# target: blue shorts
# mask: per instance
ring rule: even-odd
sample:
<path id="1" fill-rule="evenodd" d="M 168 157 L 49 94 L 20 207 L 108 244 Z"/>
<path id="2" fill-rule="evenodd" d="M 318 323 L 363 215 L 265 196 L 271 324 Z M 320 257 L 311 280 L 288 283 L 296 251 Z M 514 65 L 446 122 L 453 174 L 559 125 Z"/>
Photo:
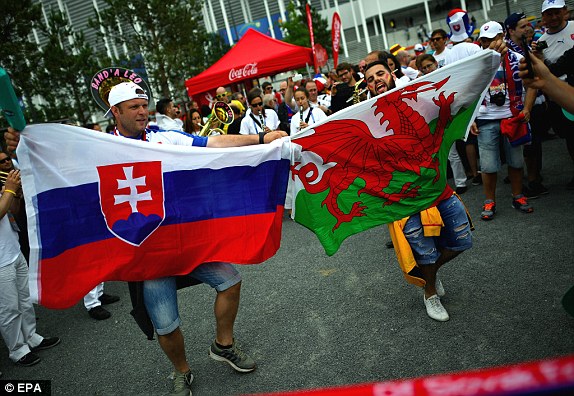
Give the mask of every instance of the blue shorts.
<path id="1" fill-rule="evenodd" d="M 166 277 L 153 280 L 145 281 L 143 285 L 144 303 L 149 316 L 158 335 L 165 335 L 170 333 L 177 329 L 181 323 L 178 309 L 176 277 Z M 216 262 L 202 264 L 188 275 L 214 288 L 219 292 L 224 291 L 237 284 L 242 280 L 239 273 L 230 263 Z"/>
<path id="2" fill-rule="evenodd" d="M 509 142 L 507 137 L 501 135 L 500 126 L 500 120 L 480 120 L 477 123 L 479 129 L 478 142 L 480 161 L 480 167 L 482 172 L 487 173 L 496 173 L 501 169 L 500 147 L 498 147 L 502 138 L 508 166 L 516 169 L 520 169 L 524 167 L 523 150 L 523 146 L 512 147 Z"/>
<path id="3" fill-rule="evenodd" d="M 440 256 L 440 250 L 445 249 L 453 251 L 463 251 L 472 248 L 472 237 L 470 229 L 470 223 L 464 206 L 457 196 L 453 195 L 451 197 L 440 202 L 437 206 L 442 218 L 444 225 L 441 229 L 440 237 L 425 237 L 424 232 L 419 213 L 412 216 L 408 219 L 403 229 L 403 232 L 410 246 L 417 264 L 423 265 L 434 264 Z"/>

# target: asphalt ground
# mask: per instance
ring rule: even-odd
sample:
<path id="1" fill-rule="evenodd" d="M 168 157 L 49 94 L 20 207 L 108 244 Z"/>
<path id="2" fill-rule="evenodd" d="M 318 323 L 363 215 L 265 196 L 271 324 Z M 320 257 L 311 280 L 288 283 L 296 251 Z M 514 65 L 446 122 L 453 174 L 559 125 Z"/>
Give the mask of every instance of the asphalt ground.
<path id="1" fill-rule="evenodd" d="M 192 388 L 195 395 L 230 395 L 295 390 L 407 378 L 497 366 L 566 355 L 574 353 L 574 319 L 562 309 L 561 298 L 574 283 L 574 191 L 568 191 L 565 186 L 574 173 L 574 168 L 561 139 L 544 142 L 543 181 L 551 193 L 531 202 L 535 209 L 533 214 L 525 215 L 511 208 L 510 187 L 502 182 L 506 169 L 500 173 L 497 193 L 498 213 L 490 223 L 479 220 L 483 197 L 482 186 L 473 186 L 462 196 L 475 220 L 474 247 L 443 267 L 440 272 L 447 294 L 442 300 L 451 317 L 449 322 L 437 322 L 426 316 L 421 289 L 405 283 L 393 253 L 383 245 L 390 239 L 385 225 L 351 237 L 334 256 L 328 258 L 313 233 L 284 217 L 282 246 L 275 256 L 262 265 L 240 266 L 243 282 L 241 307 L 236 323 L 236 338 L 258 363 L 257 371 L 247 374 L 237 374 L 228 365 L 209 359 L 207 352 L 214 336 L 213 291 L 203 284 L 179 292 L 179 302 L 187 353 L 195 378 Z M 131 318 L 127 285 L 122 282 L 106 282 L 106 292 L 121 295 L 121 302 L 108 306 L 113 315 L 111 319 L 99 322 L 89 318 L 81 303 L 67 310 L 49 310 L 38 306 L 38 333 L 47 336 L 59 336 L 63 340 L 58 347 L 40 352 L 42 362 L 30 368 L 15 367 L 8 358 L 4 344 L 0 345 L 0 379 L 51 380 L 53 395 L 159 395 L 169 391 L 171 366 L 155 341 L 148 341 Z"/>

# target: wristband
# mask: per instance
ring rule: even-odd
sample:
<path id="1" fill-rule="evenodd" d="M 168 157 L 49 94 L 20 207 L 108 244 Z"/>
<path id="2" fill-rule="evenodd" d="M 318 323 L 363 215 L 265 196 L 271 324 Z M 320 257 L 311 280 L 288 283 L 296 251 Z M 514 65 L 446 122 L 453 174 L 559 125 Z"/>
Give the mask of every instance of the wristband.
<path id="1" fill-rule="evenodd" d="M 17 197 L 17 195 L 15 191 L 8 189 L 3 190 L 6 192 L 8 192 L 14 195 L 14 197 Z"/>
<path id="2" fill-rule="evenodd" d="M 260 132 L 258 133 L 259 137 L 259 144 L 264 144 L 264 140 L 265 132 Z"/>

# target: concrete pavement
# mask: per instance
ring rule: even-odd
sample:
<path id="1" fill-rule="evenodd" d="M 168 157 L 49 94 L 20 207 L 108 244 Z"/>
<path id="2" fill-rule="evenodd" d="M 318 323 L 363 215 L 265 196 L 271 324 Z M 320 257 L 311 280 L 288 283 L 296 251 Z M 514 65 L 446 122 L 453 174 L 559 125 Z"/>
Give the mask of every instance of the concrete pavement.
<path id="1" fill-rule="evenodd" d="M 242 266 L 243 284 L 241 308 L 236 325 L 236 337 L 258 363 L 258 370 L 249 374 L 238 374 L 225 364 L 211 360 L 206 354 L 214 335 L 213 303 L 214 292 L 204 285 L 188 288 L 179 294 L 186 348 L 195 378 L 193 389 L 194 395 L 229 395 L 302 389 L 396 379 L 502 365 L 574 353 L 574 319 L 563 310 L 559 300 L 574 283 L 574 192 L 564 189 L 574 172 L 563 140 L 544 142 L 544 182 L 551 194 L 532 201 L 535 212 L 527 216 L 512 209 L 509 186 L 502 183 L 503 171 L 499 180 L 496 219 L 487 223 L 479 219 L 483 197 L 481 186 L 471 186 L 463 198 L 475 220 L 474 247 L 443 267 L 440 272 L 447 294 L 443 302 L 451 317 L 450 322 L 440 323 L 427 318 L 420 289 L 406 283 L 399 271 L 393 251 L 384 247 L 388 234 L 385 225 L 351 237 L 333 257 L 326 256 L 316 237 L 308 230 L 286 218 L 284 222 L 282 246 L 277 255 L 260 266 Z M 39 334 L 60 336 L 63 343 L 53 349 L 40 352 L 42 362 L 30 368 L 15 367 L 9 360 L 5 346 L 0 344 L 0 370 L 4 373 L 1 379 L 52 379 L 52 395 L 160 395 L 168 390 L 171 366 L 155 341 L 147 341 L 131 318 L 127 286 L 121 282 L 107 282 L 106 292 L 121 295 L 121 302 L 108 307 L 114 316 L 100 323 L 90 319 L 81 303 L 70 309 L 58 311 L 37 307 Z"/>

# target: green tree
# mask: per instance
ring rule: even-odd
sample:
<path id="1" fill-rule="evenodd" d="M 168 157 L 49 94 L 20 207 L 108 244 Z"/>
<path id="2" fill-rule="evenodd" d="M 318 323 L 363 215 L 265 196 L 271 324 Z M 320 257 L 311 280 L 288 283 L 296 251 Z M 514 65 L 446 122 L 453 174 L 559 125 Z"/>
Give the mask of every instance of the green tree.
<path id="1" fill-rule="evenodd" d="M 88 80 L 98 68 L 95 55 L 90 47 L 86 44 L 82 34 L 73 32 L 63 14 L 56 12 L 49 13 L 47 27 L 43 22 L 40 4 L 28 0 L 14 1 L 0 0 L 5 17 L 0 20 L 0 65 L 6 69 L 11 77 L 17 96 L 21 97 L 25 105 L 25 115 L 28 122 L 43 122 L 59 119 L 70 119 L 85 123 L 96 107 L 88 93 Z M 35 34 L 41 39 L 42 45 L 38 46 L 34 39 Z"/>
<path id="2" fill-rule="evenodd" d="M 120 44 L 125 44 L 130 52 L 133 59 L 137 53 L 142 55 L 150 78 L 150 85 L 164 97 L 172 97 L 172 93 L 183 96 L 185 80 L 201 72 L 224 54 L 229 49 L 224 46 L 219 35 L 208 34 L 202 24 L 201 1 L 197 0 L 182 1 L 176 0 L 105 0 L 108 7 L 100 12 L 101 21 L 108 26 L 122 26 L 123 36 L 115 35 Z"/>
<path id="3" fill-rule="evenodd" d="M 4 68 L 10 76 L 16 92 L 17 96 L 23 98 L 26 109 L 25 115 L 27 120 L 40 121 L 42 118 L 38 113 L 31 99 L 36 92 L 38 81 L 34 72 L 41 55 L 37 46 L 28 40 L 34 28 L 39 28 L 41 19 L 41 9 L 39 4 L 32 4 L 32 0 L 13 1 L 9 0 L 0 0 L 0 6 L 4 15 L 0 20 L 0 66 Z M 7 127 L 7 121 L 0 116 L 0 126 Z"/>
<path id="4" fill-rule="evenodd" d="M 284 30 L 284 41 L 293 44 L 306 47 L 311 47 L 309 28 L 308 28 L 306 12 L 306 2 L 302 1 L 299 7 L 292 1 L 287 6 L 287 20 L 280 25 Z M 310 8 L 314 34 L 314 40 L 316 44 L 321 44 L 330 54 L 332 49 L 331 36 L 331 31 L 329 27 L 329 22 L 318 14 L 312 5 Z"/>
<path id="5" fill-rule="evenodd" d="M 36 74 L 41 82 L 37 88 L 37 94 L 41 96 L 40 107 L 48 119 L 69 119 L 76 120 L 83 124 L 87 123 L 94 112 L 99 111 L 89 93 L 89 82 L 94 72 L 99 69 L 97 57 L 92 48 L 86 42 L 82 32 L 74 32 L 68 24 L 65 15 L 60 12 L 50 12 L 47 25 L 40 28 L 46 39 L 46 43 L 41 49 L 41 55 Z"/>

